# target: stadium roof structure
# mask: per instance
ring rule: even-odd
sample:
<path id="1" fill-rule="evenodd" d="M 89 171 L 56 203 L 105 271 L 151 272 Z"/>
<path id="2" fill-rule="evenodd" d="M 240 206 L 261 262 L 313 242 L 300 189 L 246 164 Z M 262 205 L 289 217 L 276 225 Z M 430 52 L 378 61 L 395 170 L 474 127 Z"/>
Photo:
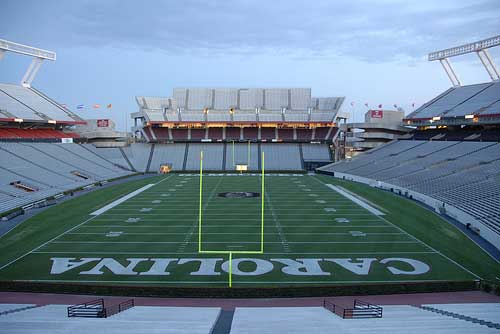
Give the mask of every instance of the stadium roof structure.
<path id="1" fill-rule="evenodd" d="M 327 97 L 321 98 L 311 97 L 311 88 L 174 88 L 172 97 L 153 97 L 137 96 L 136 100 L 140 110 L 139 114 L 150 124 L 162 124 L 166 125 L 188 123 L 260 123 L 267 122 L 276 123 L 333 123 L 345 97 Z M 133 117 L 140 116 L 134 113 Z"/>
<path id="2" fill-rule="evenodd" d="M 500 123 L 500 81 L 485 83 L 456 87 L 451 88 L 429 101 L 403 119 L 406 125 L 456 125 L 479 124 L 496 124 Z"/>
<path id="3" fill-rule="evenodd" d="M 490 77 L 494 81 L 500 79 L 500 73 L 488 51 L 489 48 L 495 47 L 500 45 L 500 35 L 490 38 L 439 51 L 433 52 L 428 55 L 428 60 L 431 61 L 439 60 L 451 82 L 454 87 L 461 86 L 461 83 L 448 58 L 462 55 L 474 52 L 476 53 Z"/>
<path id="4" fill-rule="evenodd" d="M 25 55 L 33 57 L 33 59 L 21 81 L 21 85 L 4 84 L 0 82 L 0 122 L 11 122 L 20 123 L 27 122 L 57 124 L 85 124 L 84 120 L 74 113 L 41 92 L 31 87 L 33 81 L 44 60 L 56 61 L 56 56 L 55 52 L 0 39 L 0 59 L 1 61 L 7 52 Z"/>
<path id="5" fill-rule="evenodd" d="M 427 57 L 429 61 L 439 60 L 451 82 L 453 87 L 449 89 L 423 105 L 405 118 L 403 122 L 407 125 L 460 125 L 483 124 L 500 124 L 500 73 L 488 51 L 489 48 L 500 46 L 500 35 L 490 38 L 430 53 Z M 448 58 L 466 54 L 476 52 L 492 81 L 488 83 L 484 83 L 462 86 L 462 85 Z"/>

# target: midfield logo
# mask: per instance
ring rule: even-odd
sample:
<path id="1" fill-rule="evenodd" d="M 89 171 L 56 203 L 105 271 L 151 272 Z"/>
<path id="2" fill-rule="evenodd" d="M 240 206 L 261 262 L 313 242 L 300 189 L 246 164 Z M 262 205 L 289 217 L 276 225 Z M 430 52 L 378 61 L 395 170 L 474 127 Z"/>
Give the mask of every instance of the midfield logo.
<path id="1" fill-rule="evenodd" d="M 355 274 L 364 276 L 369 275 L 373 265 L 381 266 L 384 270 L 393 275 L 421 275 L 429 272 L 430 266 L 421 261 L 407 258 L 385 258 L 381 259 L 373 258 L 300 258 L 295 259 L 281 258 L 272 258 L 268 260 L 256 258 L 238 258 L 232 260 L 232 274 L 240 276 L 259 276 L 272 272 L 276 268 L 286 275 L 297 276 L 329 276 L 335 274 L 335 270 L 331 270 L 331 264 L 338 268 L 342 268 Z M 71 271 L 79 270 L 79 275 L 101 275 L 108 272 L 118 275 L 167 276 L 183 270 L 183 265 L 190 263 L 196 263 L 196 269 L 188 274 L 192 276 L 217 276 L 229 272 L 229 261 L 222 258 L 128 258 L 122 262 L 111 258 L 51 258 L 52 264 L 50 274 L 59 275 Z"/>

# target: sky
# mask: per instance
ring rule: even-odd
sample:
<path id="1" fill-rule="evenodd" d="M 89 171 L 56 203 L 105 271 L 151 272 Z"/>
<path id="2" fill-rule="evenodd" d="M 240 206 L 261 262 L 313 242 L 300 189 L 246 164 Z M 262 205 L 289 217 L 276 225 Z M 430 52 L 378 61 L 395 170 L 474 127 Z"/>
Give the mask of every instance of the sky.
<path id="1" fill-rule="evenodd" d="M 32 0 L 0 0 L 0 38 L 57 52 L 56 62 L 45 61 L 32 85 L 75 111 L 84 118 L 113 118 L 120 130 L 131 125 L 130 113 L 138 111 L 135 96 L 171 96 L 173 87 L 310 87 L 314 97 L 346 96 L 343 111 L 351 113 L 356 121 L 361 121 L 367 109 L 364 105 L 392 108 L 395 103 L 411 113 L 413 102 L 417 107 L 450 87 L 450 83 L 439 62 L 427 62 L 427 53 L 490 37 L 500 35 L 500 0 L 355 0 L 348 1 L 334 0 L 224 0 L 133 1 L 119 0 Z M 464 85 L 488 81 L 489 77 L 474 53 L 450 59 Z M 0 62 L 0 82 L 19 83 L 31 60 L 25 56 L 9 53 Z M 500 61 L 500 47 L 490 51 L 498 65 Z M 75 110 L 78 104 L 86 105 L 84 110 Z M 93 104 L 100 104 L 102 109 L 92 109 Z M 111 111 L 102 107 L 112 103 Z"/>

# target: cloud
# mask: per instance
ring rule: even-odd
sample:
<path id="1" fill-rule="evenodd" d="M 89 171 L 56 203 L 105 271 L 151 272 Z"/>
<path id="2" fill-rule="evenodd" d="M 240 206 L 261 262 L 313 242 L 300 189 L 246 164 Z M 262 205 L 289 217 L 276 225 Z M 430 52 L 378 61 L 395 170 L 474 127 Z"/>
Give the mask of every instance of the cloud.
<path id="1" fill-rule="evenodd" d="M 396 0 L 329 1 L 325 0 L 305 1 L 267 0 L 203 1 L 195 0 L 143 2 L 90 0 L 77 2 L 48 0 L 41 1 L 3 0 L 0 16 L 0 29 L 7 37 L 17 41 L 56 49 L 63 47 L 103 47 L 151 49 L 173 54 L 199 54 L 205 56 L 262 53 L 284 54 L 299 58 L 332 58 L 346 56 L 371 62 L 380 62 L 398 59 L 412 60 L 423 59 L 428 52 L 495 35 L 499 30 L 500 4 L 499 0 L 486 0 L 473 2 L 422 0 L 415 2 Z"/>

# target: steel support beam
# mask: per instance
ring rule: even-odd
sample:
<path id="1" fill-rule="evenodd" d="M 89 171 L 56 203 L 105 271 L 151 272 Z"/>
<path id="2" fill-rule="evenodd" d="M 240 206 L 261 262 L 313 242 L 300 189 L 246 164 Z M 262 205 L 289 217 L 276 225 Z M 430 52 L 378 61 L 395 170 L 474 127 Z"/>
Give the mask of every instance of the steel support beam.
<path id="1" fill-rule="evenodd" d="M 439 60 L 445 71 L 447 75 L 452 83 L 453 87 L 457 87 L 461 86 L 461 83 L 458 77 L 452 67 L 451 64 L 447 58 L 445 58 Z"/>
<path id="2" fill-rule="evenodd" d="M 477 54 L 482 63 L 489 75 L 492 80 L 499 80 L 500 78 L 500 74 L 496 66 L 487 49 L 482 49 L 484 50 L 477 51 Z"/>
<path id="3" fill-rule="evenodd" d="M 25 74 L 22 79 L 21 84 L 22 86 L 26 87 L 30 87 L 30 86 L 42 64 L 43 60 L 42 58 L 33 58 L 33 59 Z"/>

